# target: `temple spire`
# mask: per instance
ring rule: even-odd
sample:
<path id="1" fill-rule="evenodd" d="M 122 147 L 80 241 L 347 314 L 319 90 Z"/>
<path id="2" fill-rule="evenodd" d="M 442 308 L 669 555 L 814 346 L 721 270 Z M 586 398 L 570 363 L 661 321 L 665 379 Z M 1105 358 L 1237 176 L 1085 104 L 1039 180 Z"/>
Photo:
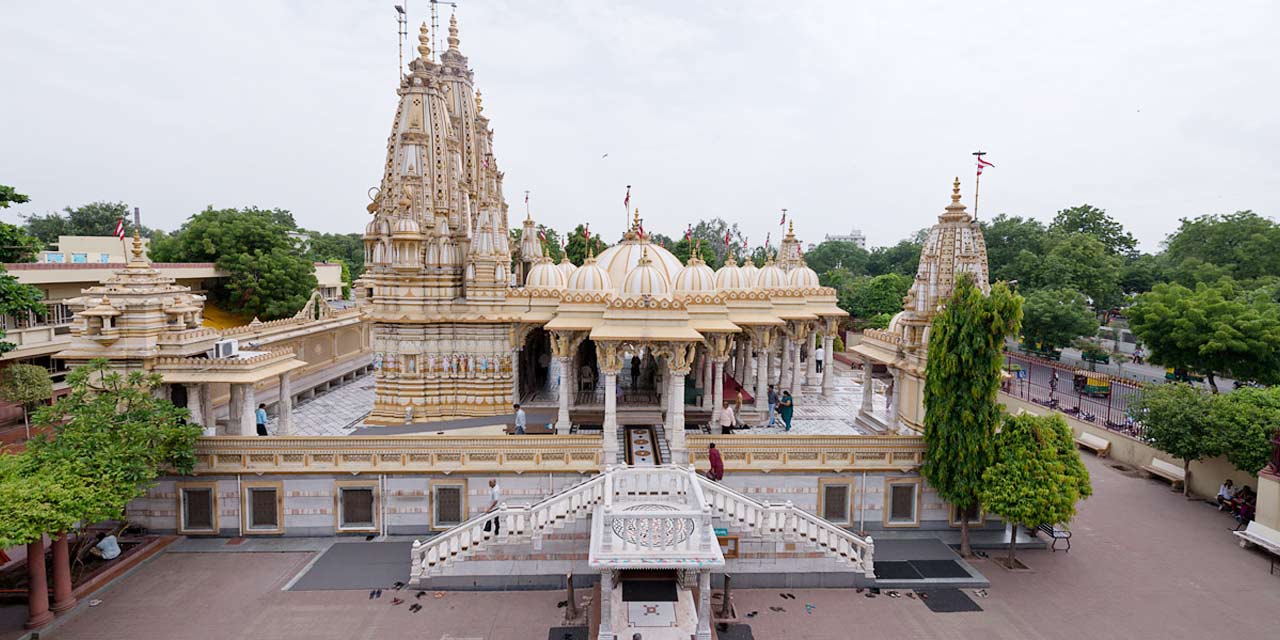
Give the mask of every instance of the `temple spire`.
<path id="1" fill-rule="evenodd" d="M 959 203 L 961 198 L 960 191 L 960 182 L 958 177 L 956 177 L 953 184 L 953 190 L 951 198 L 953 203 Z"/>
<path id="2" fill-rule="evenodd" d="M 483 105 L 481 92 L 478 88 L 475 89 L 474 98 L 476 112 L 477 116 L 483 113 Z"/>
<path id="3" fill-rule="evenodd" d="M 424 21 L 420 27 L 419 41 L 418 50 L 420 59 L 426 62 L 431 62 L 431 54 L 430 33 L 426 22 Z"/>
<path id="4" fill-rule="evenodd" d="M 451 14 L 449 26 L 449 34 L 447 39 L 449 51 L 455 52 L 459 52 L 459 46 L 460 40 L 458 36 L 458 30 L 456 16 L 456 11 Z"/>

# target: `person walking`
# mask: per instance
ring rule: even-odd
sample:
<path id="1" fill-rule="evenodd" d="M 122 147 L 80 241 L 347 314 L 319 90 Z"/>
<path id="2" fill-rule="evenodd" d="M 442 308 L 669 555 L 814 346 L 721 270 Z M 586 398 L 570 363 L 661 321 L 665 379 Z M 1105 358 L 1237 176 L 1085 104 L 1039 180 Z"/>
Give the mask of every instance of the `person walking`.
<path id="1" fill-rule="evenodd" d="M 770 427 L 776 426 L 777 422 L 777 413 L 779 397 L 773 385 L 771 383 L 768 387 L 767 399 L 768 405 L 768 421 L 767 426 Z"/>
<path id="2" fill-rule="evenodd" d="M 491 502 L 486 511 L 487 513 L 496 511 L 499 507 L 501 496 L 501 491 L 496 479 L 490 479 L 489 482 Z M 493 537 L 497 537 L 499 533 L 501 518 L 495 517 L 489 522 L 485 524 L 484 531 L 487 532 L 492 528 Z"/>
<path id="3" fill-rule="evenodd" d="M 818 346 L 814 352 L 816 373 L 822 373 L 824 369 L 824 361 L 825 351 L 822 346 Z"/>
<path id="4" fill-rule="evenodd" d="M 513 406 L 515 410 L 515 435 L 525 435 L 527 420 L 526 414 L 519 403 L 515 403 Z"/>
<path id="5" fill-rule="evenodd" d="M 783 390 L 779 403 L 779 412 L 785 425 L 785 431 L 788 432 L 791 430 L 794 407 L 793 397 L 788 390 Z"/>
<path id="6" fill-rule="evenodd" d="M 265 436 L 269 435 L 266 427 L 268 419 L 265 404 L 259 404 L 257 410 L 255 411 L 256 431 L 258 436 Z"/>
<path id="7" fill-rule="evenodd" d="M 736 415 L 729 402 L 724 400 L 722 411 L 719 417 L 719 424 L 724 434 L 731 434 L 733 429 L 736 425 Z"/>
<path id="8" fill-rule="evenodd" d="M 722 458 L 714 443 L 709 444 L 708 458 L 710 467 L 706 474 L 709 479 L 716 481 L 722 480 L 724 473 L 724 468 Z"/>

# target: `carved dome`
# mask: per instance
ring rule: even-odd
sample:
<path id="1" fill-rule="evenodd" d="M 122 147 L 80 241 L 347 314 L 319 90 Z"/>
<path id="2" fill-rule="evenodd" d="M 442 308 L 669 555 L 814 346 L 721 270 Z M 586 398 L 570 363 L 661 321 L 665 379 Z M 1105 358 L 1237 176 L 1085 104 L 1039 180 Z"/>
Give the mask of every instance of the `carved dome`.
<path id="1" fill-rule="evenodd" d="M 544 256 L 535 263 L 530 270 L 525 284 L 525 288 L 546 289 L 563 289 L 567 282 L 562 272 L 548 257 Z"/>
<path id="2" fill-rule="evenodd" d="M 567 284 L 569 278 L 577 268 L 573 263 L 569 261 L 567 254 L 562 254 L 561 261 L 556 266 L 556 267 L 564 277 Z"/>
<path id="3" fill-rule="evenodd" d="M 413 218 L 400 218 L 395 224 L 394 235 L 398 236 L 417 235 L 421 233 L 418 223 Z"/>
<path id="4" fill-rule="evenodd" d="M 727 259 L 725 264 L 716 272 L 715 285 L 717 290 L 741 290 L 750 288 L 750 283 L 743 275 L 732 255 L 730 254 Z"/>
<path id="5" fill-rule="evenodd" d="M 581 266 L 576 268 L 567 280 L 567 288 L 572 291 L 585 292 L 603 292 L 612 290 L 613 286 L 608 272 L 599 265 L 594 257 L 588 257 Z"/>
<path id="6" fill-rule="evenodd" d="M 750 283 L 755 283 L 755 276 L 759 273 L 759 268 L 755 266 L 753 262 L 748 257 L 744 262 L 740 269 L 745 282 Z"/>
<path id="7" fill-rule="evenodd" d="M 687 265 L 678 272 L 673 283 L 673 288 L 676 292 L 697 293 L 703 292 L 708 293 L 714 292 L 716 287 L 716 274 L 699 256 L 691 256 Z"/>
<path id="8" fill-rule="evenodd" d="M 366 225 L 365 236 L 368 237 L 377 237 L 388 232 L 387 224 L 383 221 L 378 219 L 373 219 Z"/>
<path id="9" fill-rule="evenodd" d="M 611 282 L 624 283 L 629 275 L 639 264 L 642 257 L 647 254 L 652 264 L 652 268 L 660 274 L 668 284 L 673 281 L 676 275 L 684 266 L 676 256 L 667 250 L 642 238 L 627 238 L 622 242 L 607 249 L 597 257 L 597 263 L 609 273 Z"/>
<path id="10" fill-rule="evenodd" d="M 754 284 L 755 288 L 760 289 L 773 289 L 782 288 L 787 286 L 787 276 L 771 259 L 757 272 Z"/>
<path id="11" fill-rule="evenodd" d="M 812 288 L 821 287 L 819 277 L 817 273 L 806 265 L 802 264 L 794 268 L 787 274 L 787 279 L 790 286 L 796 288 Z"/>
<path id="12" fill-rule="evenodd" d="M 637 265 L 626 276 L 623 282 L 622 295 L 635 296 L 647 295 L 652 296 L 663 296 L 670 293 L 670 282 L 664 272 L 650 259 L 646 247 L 640 257 Z"/>

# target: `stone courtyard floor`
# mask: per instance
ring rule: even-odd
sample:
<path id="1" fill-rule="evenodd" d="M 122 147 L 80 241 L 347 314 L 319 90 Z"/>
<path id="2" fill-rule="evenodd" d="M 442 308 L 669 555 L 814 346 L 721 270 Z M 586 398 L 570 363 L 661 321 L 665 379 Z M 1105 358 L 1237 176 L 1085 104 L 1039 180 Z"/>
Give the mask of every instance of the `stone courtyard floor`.
<path id="1" fill-rule="evenodd" d="M 1280 575 L 1269 575 L 1266 556 L 1239 548 L 1230 532 L 1234 521 L 1200 501 L 1187 501 L 1163 484 L 1117 470 L 1086 454 L 1085 459 L 1093 476 L 1095 496 L 1081 505 L 1071 552 L 1019 551 L 1019 557 L 1034 571 L 1010 574 L 986 559 L 973 562 L 991 581 L 988 598 L 973 597 L 983 612 L 933 614 L 920 600 L 880 596 L 872 600 L 850 590 L 793 590 L 796 600 L 783 600 L 776 590 L 734 590 L 738 612 L 758 611 L 748 622 L 756 639 L 921 638 L 974 639 L 1081 638 L 1239 638 L 1272 636 L 1280 607 Z M 282 591 L 316 554 L 302 544 L 278 546 L 280 552 L 238 553 L 165 552 L 96 596 L 103 604 L 93 608 L 83 607 L 41 638 L 135 640 L 310 639 L 541 640 L 560 621 L 559 592 L 427 594 L 420 613 L 409 612 L 410 601 L 393 607 L 389 588 L 380 599 L 370 600 L 367 591 Z M 22 608 L 0 607 L 0 639 L 17 638 Z M 198 550 L 201 545 L 178 545 L 171 549 Z"/>

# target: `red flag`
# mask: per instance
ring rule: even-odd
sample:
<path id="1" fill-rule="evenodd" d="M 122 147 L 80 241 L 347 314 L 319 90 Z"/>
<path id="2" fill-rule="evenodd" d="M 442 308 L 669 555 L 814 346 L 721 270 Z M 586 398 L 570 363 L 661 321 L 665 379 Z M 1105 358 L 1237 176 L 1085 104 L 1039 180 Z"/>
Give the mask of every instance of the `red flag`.
<path id="1" fill-rule="evenodd" d="M 692 241 L 692 226 L 690 223 L 686 229 L 685 238 L 686 241 Z"/>
<path id="2" fill-rule="evenodd" d="M 727 229 L 726 232 L 724 240 L 726 247 L 730 246 L 731 240 L 730 233 Z"/>
<path id="3" fill-rule="evenodd" d="M 767 250 L 770 246 L 770 244 L 771 232 L 766 234 L 766 240 L 764 246 Z"/>
<path id="4" fill-rule="evenodd" d="M 785 225 L 786 221 L 786 216 L 787 212 L 786 209 L 783 209 L 781 218 L 780 222 L 780 226 Z"/>
<path id="5" fill-rule="evenodd" d="M 627 184 L 626 190 L 626 194 L 624 198 L 624 207 L 629 213 L 630 194 L 630 190 L 631 186 Z"/>
<path id="6" fill-rule="evenodd" d="M 984 160 L 981 156 L 977 156 L 977 175 L 981 175 L 984 167 L 994 167 L 995 165 L 989 162 Z"/>
<path id="7" fill-rule="evenodd" d="M 645 233 L 644 228 L 642 223 L 638 223 L 637 227 L 638 229 L 638 233 L 640 238 L 644 238 L 645 237 Z"/>
<path id="8" fill-rule="evenodd" d="M 524 201 L 524 203 L 527 205 L 529 202 L 529 194 L 526 190 Z"/>
<path id="9" fill-rule="evenodd" d="M 122 217 L 118 219 L 118 221 L 114 233 L 115 236 L 122 240 L 125 238 L 125 233 L 124 218 Z"/>
<path id="10" fill-rule="evenodd" d="M 584 225 L 583 236 L 585 241 L 590 239 L 589 224 L 590 223 L 588 223 Z"/>
<path id="11" fill-rule="evenodd" d="M 744 236 L 742 242 L 742 248 L 744 251 L 749 248 L 748 247 L 748 238 Z"/>

